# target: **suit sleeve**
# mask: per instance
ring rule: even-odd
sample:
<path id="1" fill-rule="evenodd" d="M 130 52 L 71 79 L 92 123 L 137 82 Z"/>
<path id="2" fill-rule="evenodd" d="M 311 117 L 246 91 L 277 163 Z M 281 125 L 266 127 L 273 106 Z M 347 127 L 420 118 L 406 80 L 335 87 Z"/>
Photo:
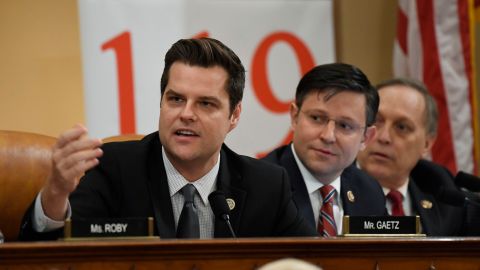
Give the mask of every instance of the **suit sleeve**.
<path id="1" fill-rule="evenodd" d="M 33 214 L 35 206 L 35 199 L 29 207 L 24 215 L 22 219 L 21 225 L 18 238 L 19 241 L 40 241 L 55 240 L 63 236 L 63 228 L 58 229 L 48 232 L 42 232 L 42 233 L 35 231 L 33 224 Z"/>

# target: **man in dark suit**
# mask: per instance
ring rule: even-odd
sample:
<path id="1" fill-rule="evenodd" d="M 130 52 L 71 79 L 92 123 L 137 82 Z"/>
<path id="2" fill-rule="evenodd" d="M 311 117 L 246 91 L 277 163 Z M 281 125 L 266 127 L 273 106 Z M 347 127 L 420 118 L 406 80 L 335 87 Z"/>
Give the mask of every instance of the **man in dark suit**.
<path id="1" fill-rule="evenodd" d="M 408 186 L 408 192 L 411 198 L 410 202 L 412 206 L 412 214 L 416 214 L 420 216 L 422 225 L 422 229 L 424 233 L 430 236 L 455 236 L 462 235 L 465 228 L 464 220 L 466 212 L 462 205 L 453 205 L 439 197 L 440 188 L 448 190 L 455 190 L 459 191 L 454 182 L 454 178 L 450 171 L 444 167 L 427 160 L 420 159 L 411 171 Z"/>
<path id="2" fill-rule="evenodd" d="M 161 94 L 159 131 L 148 135 L 141 141 L 105 144 L 101 147 L 101 140 L 87 138 L 85 128 L 78 125 L 60 136 L 53 150 L 53 170 L 46 184 L 26 215 L 22 227 L 20 238 L 26 240 L 53 239 L 57 237 L 66 217 L 79 218 L 108 217 L 155 217 L 156 233 L 163 238 L 198 238 L 231 237 L 232 235 L 222 217 L 215 217 L 208 201 L 208 195 L 215 190 L 222 191 L 230 203 L 232 228 L 235 234 L 240 237 L 283 236 L 303 236 L 316 234 L 303 220 L 292 199 L 287 174 L 282 168 L 250 158 L 238 155 L 222 144 L 226 135 L 237 126 L 240 116 L 245 76 L 244 67 L 234 52 L 216 39 L 203 38 L 181 40 L 175 43 L 166 54 L 164 70 L 161 81 Z M 78 182 L 85 171 L 85 176 Z"/>
<path id="3" fill-rule="evenodd" d="M 438 114 L 435 101 L 426 88 L 422 83 L 408 79 L 392 79 L 382 83 L 377 87 L 381 101 L 375 125 L 377 126 L 377 134 L 373 141 L 358 155 L 357 160 L 360 167 L 379 181 L 387 198 L 387 210 L 394 215 L 419 215 L 423 232 L 430 236 L 451 236 L 460 235 L 462 228 L 463 206 L 455 206 L 442 201 L 439 197 L 440 188 L 458 190 L 455 186 L 452 175 L 446 168 L 422 159 L 429 153 L 436 139 Z"/>
<path id="4" fill-rule="evenodd" d="M 267 155 L 264 159 L 284 167 L 289 174 L 295 201 L 300 211 L 313 227 L 326 237 L 342 233 L 342 216 L 347 215 L 365 216 L 385 214 L 385 200 L 380 187 L 376 181 L 352 165 L 357 154 L 371 139 L 375 133 L 375 127 L 372 126 L 379 104 L 378 94 L 362 71 L 351 65 L 337 63 L 317 66 L 307 73 L 298 84 L 295 97 L 295 102 L 291 104 L 290 111 L 293 140 L 290 145 L 280 147 Z M 331 196 L 323 194 L 326 189 L 332 194 L 334 199 L 327 204 L 326 200 Z M 325 229 L 326 223 L 334 225 L 331 231 Z"/>

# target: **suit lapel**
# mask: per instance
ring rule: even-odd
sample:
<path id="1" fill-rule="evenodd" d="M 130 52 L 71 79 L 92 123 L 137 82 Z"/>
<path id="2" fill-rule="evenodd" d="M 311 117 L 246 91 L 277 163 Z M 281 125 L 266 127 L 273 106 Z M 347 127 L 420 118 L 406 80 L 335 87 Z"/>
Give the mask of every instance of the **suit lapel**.
<path id="1" fill-rule="evenodd" d="M 235 233 L 238 234 L 240 226 L 241 216 L 244 210 L 246 195 L 247 195 L 246 191 L 236 185 L 241 182 L 241 175 L 237 170 L 235 165 L 231 164 L 233 160 L 228 158 L 228 155 L 233 155 L 233 153 L 226 153 L 230 151 L 224 146 L 221 151 L 220 167 L 217 179 L 217 190 L 223 191 L 227 200 L 230 199 L 235 203 L 233 208 L 230 213 L 230 221 Z M 225 222 L 219 218 L 215 218 L 215 225 L 214 238 L 227 238 L 232 236 Z"/>
<path id="2" fill-rule="evenodd" d="M 434 203 L 434 197 L 430 194 L 423 193 L 415 183 L 412 179 L 409 183 L 408 189 L 412 198 L 411 199 L 413 205 L 412 206 L 417 212 L 421 219 L 422 227 L 423 232 L 428 235 L 439 235 L 436 229 L 441 223 L 440 217 L 435 209 L 436 209 L 435 205 L 428 207 L 429 208 L 424 207 L 426 201 L 427 202 Z"/>
<path id="3" fill-rule="evenodd" d="M 286 169 L 288 173 L 292 188 L 293 197 L 296 204 L 300 212 L 310 225 L 316 228 L 313 210 L 311 205 L 310 198 L 306 185 L 296 162 L 291 148 L 291 145 L 287 145 L 285 151 L 280 157 L 280 165 Z M 317 210 L 320 211 L 320 209 Z"/>
<path id="4" fill-rule="evenodd" d="M 357 215 L 362 215 L 362 208 L 367 206 L 362 206 L 355 202 L 355 200 L 349 199 L 347 193 L 351 191 L 351 194 L 357 194 L 356 185 L 355 187 L 353 176 L 348 167 L 341 173 L 341 192 L 342 206 L 344 210 L 344 215 L 356 216 Z"/>
<path id="5" fill-rule="evenodd" d="M 161 146 L 158 136 L 156 136 L 153 140 L 151 149 L 149 155 L 147 168 L 148 172 L 148 183 L 150 195 L 153 205 L 154 216 L 158 232 L 161 238 L 175 238 L 175 223 L 173 213 L 167 178 L 162 157 Z"/>

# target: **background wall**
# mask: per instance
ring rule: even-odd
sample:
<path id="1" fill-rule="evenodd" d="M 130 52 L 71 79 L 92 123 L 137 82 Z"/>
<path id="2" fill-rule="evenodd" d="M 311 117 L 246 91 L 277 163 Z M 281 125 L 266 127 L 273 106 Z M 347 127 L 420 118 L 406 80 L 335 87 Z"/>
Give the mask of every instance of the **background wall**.
<path id="1" fill-rule="evenodd" d="M 335 0 L 335 19 L 336 35 L 337 57 L 337 61 L 353 64 L 357 66 L 365 72 L 371 81 L 375 84 L 383 80 L 391 78 L 393 73 L 392 68 L 392 62 L 393 44 L 396 32 L 396 1 L 372 0 L 362 0 L 358 1 L 352 0 Z"/>
<path id="2" fill-rule="evenodd" d="M 0 129 L 31 131 L 56 136 L 62 131 L 76 123 L 84 121 L 84 115 L 82 85 L 80 41 L 77 5 L 75 0 L 0 0 Z"/>
<path id="3" fill-rule="evenodd" d="M 55 136 L 78 122 L 83 123 L 85 119 L 83 93 L 79 26 L 76 0 L 0 0 L 0 129 L 30 131 Z M 373 0 L 335 0 L 337 56 L 338 61 L 350 63 L 358 66 L 367 74 L 373 83 L 391 77 L 392 48 L 395 31 L 395 1 Z"/>

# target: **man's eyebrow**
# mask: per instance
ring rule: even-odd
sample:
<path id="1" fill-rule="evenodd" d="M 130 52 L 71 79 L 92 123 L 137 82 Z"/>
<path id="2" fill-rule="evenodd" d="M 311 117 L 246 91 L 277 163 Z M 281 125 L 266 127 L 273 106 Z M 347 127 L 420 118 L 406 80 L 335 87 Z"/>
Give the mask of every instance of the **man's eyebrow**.
<path id="1" fill-rule="evenodd" d="M 326 115 L 329 117 L 331 117 L 330 116 L 326 110 L 320 109 L 316 109 L 317 108 L 313 109 L 307 110 L 304 112 L 310 113 L 314 113 Z M 339 116 L 335 119 L 339 120 L 354 121 L 356 122 L 357 120 L 352 117 L 348 116 Z"/>
<path id="2" fill-rule="evenodd" d="M 166 90 L 165 93 L 165 94 L 172 95 L 183 96 L 183 95 L 170 88 Z"/>
<path id="3" fill-rule="evenodd" d="M 199 98 L 199 100 L 206 101 L 210 101 L 218 103 L 221 101 L 216 97 L 214 96 L 203 96 Z"/>
<path id="4" fill-rule="evenodd" d="M 315 109 L 312 109 L 304 110 L 304 112 L 309 113 L 315 113 L 326 114 L 328 113 L 324 110 L 320 109 L 313 108 Z"/>
<path id="5" fill-rule="evenodd" d="M 198 98 L 198 100 L 203 101 L 208 101 L 216 104 L 220 104 L 221 102 L 219 98 L 215 96 L 202 96 Z M 184 97 L 184 95 L 175 91 L 174 89 L 169 88 L 165 91 L 164 95 L 173 96 Z"/>
<path id="6" fill-rule="evenodd" d="M 170 88 L 168 89 L 167 90 L 164 95 L 167 97 L 172 98 L 177 98 L 186 99 L 186 96 L 184 94 L 177 92 L 174 90 Z"/>

